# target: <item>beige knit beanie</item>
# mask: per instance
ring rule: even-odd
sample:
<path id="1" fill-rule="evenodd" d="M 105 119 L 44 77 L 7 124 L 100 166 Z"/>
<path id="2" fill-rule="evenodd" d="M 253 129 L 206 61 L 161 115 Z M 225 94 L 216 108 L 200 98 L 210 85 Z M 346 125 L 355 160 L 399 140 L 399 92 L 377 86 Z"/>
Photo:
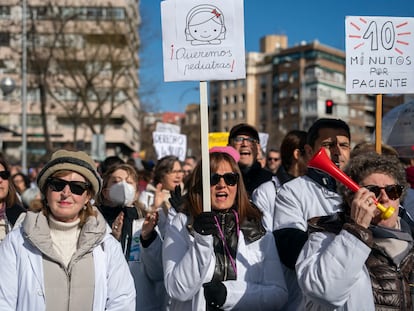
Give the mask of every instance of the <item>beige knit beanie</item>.
<path id="1" fill-rule="evenodd" d="M 52 176 L 55 172 L 63 170 L 67 170 L 76 172 L 80 174 L 86 178 L 91 184 L 94 191 L 95 196 L 100 192 L 101 188 L 101 179 L 98 173 L 94 162 L 91 157 L 82 151 L 70 151 L 61 149 L 52 154 L 51 160 L 42 168 L 37 177 L 37 183 L 39 188 L 44 195 L 45 191 L 45 188 L 48 177 Z"/>

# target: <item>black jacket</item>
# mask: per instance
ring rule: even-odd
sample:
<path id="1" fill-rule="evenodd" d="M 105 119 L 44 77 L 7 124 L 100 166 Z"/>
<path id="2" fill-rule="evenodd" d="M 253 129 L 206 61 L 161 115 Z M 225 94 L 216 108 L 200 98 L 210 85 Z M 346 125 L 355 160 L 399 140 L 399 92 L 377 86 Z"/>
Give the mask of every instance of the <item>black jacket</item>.
<path id="1" fill-rule="evenodd" d="M 242 173 L 243 181 L 249 197 L 251 197 L 251 195 L 255 189 L 263 183 L 271 180 L 273 176 L 271 172 L 261 167 L 260 163 L 256 161 L 257 162 L 254 162 L 252 166 L 248 167 L 240 167 Z"/>

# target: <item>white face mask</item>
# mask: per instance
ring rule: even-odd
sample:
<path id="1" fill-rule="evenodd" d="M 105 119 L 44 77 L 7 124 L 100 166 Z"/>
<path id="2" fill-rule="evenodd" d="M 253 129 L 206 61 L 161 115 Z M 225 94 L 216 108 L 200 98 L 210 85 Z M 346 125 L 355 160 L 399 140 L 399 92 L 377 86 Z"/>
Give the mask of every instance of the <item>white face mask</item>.
<path id="1" fill-rule="evenodd" d="M 127 206 L 128 206 L 132 205 L 133 201 L 134 201 L 136 192 L 134 187 L 130 184 L 125 181 L 122 181 L 112 185 L 109 189 L 109 197 L 112 203 L 116 206 L 122 205 Z"/>

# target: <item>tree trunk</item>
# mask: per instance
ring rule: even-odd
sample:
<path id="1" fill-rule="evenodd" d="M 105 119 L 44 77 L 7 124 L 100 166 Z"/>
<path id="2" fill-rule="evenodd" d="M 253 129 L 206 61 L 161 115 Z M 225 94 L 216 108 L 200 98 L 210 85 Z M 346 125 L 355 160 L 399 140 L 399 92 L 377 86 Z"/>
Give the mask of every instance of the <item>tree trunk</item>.
<path id="1" fill-rule="evenodd" d="M 43 131 L 45 144 L 45 147 L 47 155 L 51 155 L 54 150 L 53 151 L 53 146 L 50 139 L 50 136 L 48 128 L 47 119 L 47 111 L 46 113 L 47 105 L 47 95 L 46 86 L 42 81 L 39 85 L 40 98 L 41 118 Z"/>

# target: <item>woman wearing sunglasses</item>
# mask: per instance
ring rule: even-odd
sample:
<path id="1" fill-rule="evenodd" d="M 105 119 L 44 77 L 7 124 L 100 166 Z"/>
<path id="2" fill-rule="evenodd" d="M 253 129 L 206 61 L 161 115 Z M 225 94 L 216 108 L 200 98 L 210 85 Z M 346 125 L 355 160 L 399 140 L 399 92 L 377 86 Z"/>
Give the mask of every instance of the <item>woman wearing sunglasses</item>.
<path id="1" fill-rule="evenodd" d="M 240 154 L 230 146 L 210 149 L 210 182 L 211 212 L 203 212 L 201 163 L 198 164 L 186 185 L 188 192 L 183 199 L 183 209 L 175 217 L 167 230 L 163 246 L 164 278 L 167 292 L 172 298 L 171 310 L 277 310 L 283 306 L 287 299 L 287 290 L 272 233 L 266 233 L 261 221 L 262 213 L 250 203 L 237 162 Z"/>
<path id="2" fill-rule="evenodd" d="M 11 179 L 10 175 L 9 165 L 3 155 L 0 155 L 0 242 L 4 239 L 7 234 L 11 231 L 13 227 L 21 222 L 24 217 L 24 213 L 26 210 L 21 203 L 19 198 L 15 187 Z"/>
<path id="3" fill-rule="evenodd" d="M 0 256 L 2 260 L 0 267 L 0 310 L 135 310 L 135 290 L 133 280 L 118 241 L 112 236 L 104 218 L 90 202 L 101 191 L 101 180 L 96 170 L 94 161 L 84 152 L 60 150 L 53 154 L 51 159 L 38 174 L 37 183 L 44 199 L 42 204 L 33 204 L 40 209 L 28 211 L 20 228 L 9 233 L 0 245 Z"/>
<path id="4" fill-rule="evenodd" d="M 400 201 L 406 189 L 406 181 L 404 169 L 397 157 L 390 155 L 381 155 L 372 152 L 361 154 L 351 158 L 344 172 L 362 187 L 355 193 L 340 184 L 339 189 L 344 201 L 343 213 L 324 217 L 314 218 L 309 221 L 309 229 L 311 233 L 296 263 L 296 269 L 299 283 L 304 293 L 307 310 L 412 310 L 413 306 L 411 286 L 414 282 L 414 257 L 413 240 L 410 229 L 406 222 L 398 216 Z M 380 210 L 375 206 L 374 199 L 386 207 L 393 206 L 396 210 L 390 218 L 383 219 Z"/>

